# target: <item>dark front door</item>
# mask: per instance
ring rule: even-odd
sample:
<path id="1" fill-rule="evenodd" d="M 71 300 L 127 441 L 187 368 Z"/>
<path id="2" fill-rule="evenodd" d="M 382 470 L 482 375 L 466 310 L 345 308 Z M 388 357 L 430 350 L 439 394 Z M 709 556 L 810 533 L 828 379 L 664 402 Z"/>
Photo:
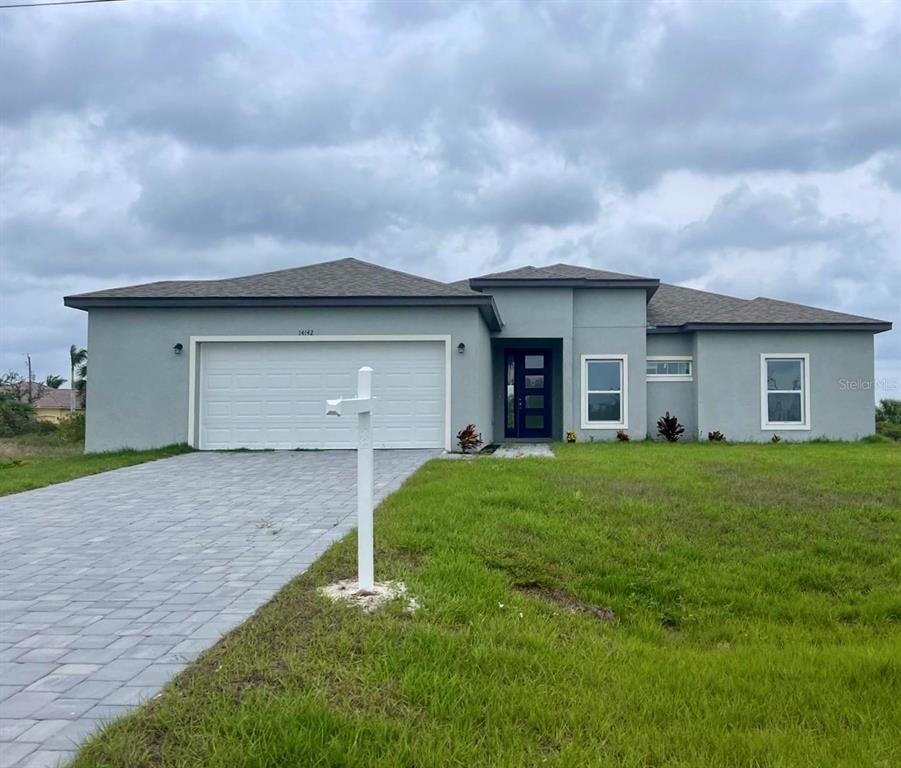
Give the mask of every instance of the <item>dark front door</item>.
<path id="1" fill-rule="evenodd" d="M 551 438 L 551 395 L 552 353 L 550 349 L 507 349 L 505 355 L 505 438 Z"/>

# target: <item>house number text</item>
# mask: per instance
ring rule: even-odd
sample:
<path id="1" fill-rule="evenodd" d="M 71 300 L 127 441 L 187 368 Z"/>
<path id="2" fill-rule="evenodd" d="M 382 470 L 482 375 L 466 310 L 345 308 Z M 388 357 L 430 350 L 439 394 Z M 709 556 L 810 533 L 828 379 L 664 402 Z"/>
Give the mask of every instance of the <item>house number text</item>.
<path id="1" fill-rule="evenodd" d="M 301 336 L 310 336 L 314 335 L 314 330 L 312 329 L 300 329 L 297 333 Z"/>

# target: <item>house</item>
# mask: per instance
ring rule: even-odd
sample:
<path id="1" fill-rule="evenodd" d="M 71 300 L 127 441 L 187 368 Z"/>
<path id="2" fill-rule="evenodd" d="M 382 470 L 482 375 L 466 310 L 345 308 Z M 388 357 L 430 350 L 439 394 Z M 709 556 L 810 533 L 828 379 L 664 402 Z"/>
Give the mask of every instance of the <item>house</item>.
<path id="1" fill-rule="evenodd" d="M 37 420 L 57 423 L 71 413 L 71 389 L 57 389 L 45 387 L 39 398 L 33 402 Z"/>
<path id="2" fill-rule="evenodd" d="M 354 421 L 325 418 L 325 399 L 355 393 L 355 373 L 362 364 L 374 367 L 376 443 L 381 447 L 454 449 L 456 431 L 473 422 L 488 440 L 559 440 L 572 430 L 580 441 L 613 439 L 620 429 L 636 440 L 655 433 L 656 419 L 668 410 L 678 416 L 690 437 L 699 438 L 716 429 L 735 441 L 768 441 L 776 433 L 793 440 L 824 438 L 857 439 L 875 431 L 872 392 L 843 386 L 842 381 L 871 380 L 874 374 L 874 334 L 891 329 L 888 322 L 762 298 L 746 300 L 662 283 L 656 279 L 563 264 L 515 269 L 448 284 L 349 258 L 286 270 L 224 280 L 159 282 L 65 297 L 65 305 L 87 311 L 92 390 L 87 412 L 87 450 L 147 448 L 185 441 L 201 449 L 258 448 L 346 448 L 355 446 Z"/>

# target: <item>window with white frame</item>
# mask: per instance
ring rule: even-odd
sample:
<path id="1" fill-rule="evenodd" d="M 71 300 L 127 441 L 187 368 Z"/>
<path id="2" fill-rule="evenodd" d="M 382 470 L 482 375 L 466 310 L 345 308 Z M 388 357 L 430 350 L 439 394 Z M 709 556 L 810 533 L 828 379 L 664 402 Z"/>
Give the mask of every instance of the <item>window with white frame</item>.
<path id="1" fill-rule="evenodd" d="M 809 355 L 805 353 L 791 354 L 761 354 L 761 429 L 810 429 L 810 420 Z"/>
<path id="2" fill-rule="evenodd" d="M 627 425 L 627 355 L 582 355 L 581 389 L 582 393 L 582 429 L 600 429 L 611 428 L 624 429 Z"/>
<path id="3" fill-rule="evenodd" d="M 693 363 L 691 356 L 670 356 L 664 357 L 648 356 L 646 364 L 646 376 L 648 381 L 692 381 Z"/>

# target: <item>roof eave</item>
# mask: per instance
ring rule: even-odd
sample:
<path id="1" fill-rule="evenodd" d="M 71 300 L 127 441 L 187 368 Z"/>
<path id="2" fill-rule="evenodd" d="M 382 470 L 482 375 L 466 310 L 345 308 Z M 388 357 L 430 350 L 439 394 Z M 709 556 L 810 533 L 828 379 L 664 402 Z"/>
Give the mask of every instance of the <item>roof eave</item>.
<path id="1" fill-rule="evenodd" d="M 892 323 L 887 321 L 867 321 L 859 322 L 829 323 L 825 322 L 789 323 L 725 323 L 691 322 L 678 325 L 648 324 L 648 333 L 657 334 L 704 331 L 766 331 L 770 330 L 789 331 L 864 331 L 876 333 L 892 330 Z"/>
<path id="2" fill-rule="evenodd" d="M 377 307 L 412 306 L 477 307 L 489 328 L 494 331 L 501 330 L 502 322 L 493 297 L 486 295 L 460 296 L 349 296 L 321 297 L 135 297 L 74 295 L 64 297 L 64 306 L 86 311 L 104 308 L 215 308 L 306 307 Z"/>

